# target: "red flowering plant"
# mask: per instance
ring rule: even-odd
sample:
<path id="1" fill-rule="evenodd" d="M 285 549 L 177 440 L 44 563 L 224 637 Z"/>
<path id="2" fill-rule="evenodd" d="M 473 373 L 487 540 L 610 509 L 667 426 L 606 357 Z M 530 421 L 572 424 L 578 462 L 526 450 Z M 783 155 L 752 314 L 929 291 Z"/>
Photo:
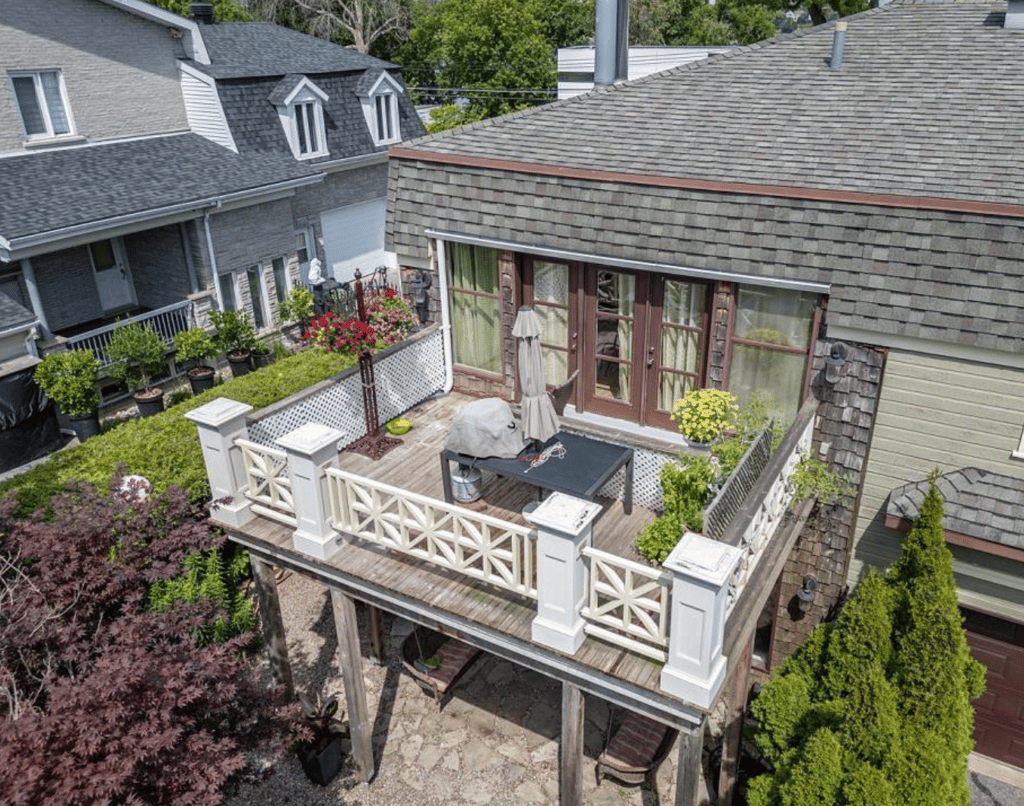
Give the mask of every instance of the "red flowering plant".
<path id="1" fill-rule="evenodd" d="M 403 339 L 416 328 L 418 321 L 411 307 L 394 289 L 386 288 L 383 292 L 370 294 L 367 299 L 366 304 L 367 317 L 377 336 L 386 345 L 395 344 Z"/>
<path id="2" fill-rule="evenodd" d="M 352 354 L 359 354 L 364 351 L 371 351 L 377 346 L 377 336 L 372 326 L 352 317 L 341 320 L 332 311 L 311 321 L 304 335 L 305 340 L 316 344 L 327 352 L 336 352 Z"/>

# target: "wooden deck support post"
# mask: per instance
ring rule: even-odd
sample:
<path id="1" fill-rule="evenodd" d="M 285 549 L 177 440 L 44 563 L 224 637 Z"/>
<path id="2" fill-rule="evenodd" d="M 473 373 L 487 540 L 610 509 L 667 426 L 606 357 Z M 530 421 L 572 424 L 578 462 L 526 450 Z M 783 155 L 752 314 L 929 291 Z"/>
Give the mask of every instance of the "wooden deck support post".
<path id="1" fill-rule="evenodd" d="M 747 696 L 749 689 L 752 636 L 741 656 L 737 658 L 730 678 L 729 695 L 730 699 L 722 739 L 722 749 L 718 793 L 718 806 L 731 806 L 736 786 L 742 731 L 746 708 Z"/>
<path id="2" fill-rule="evenodd" d="M 375 606 L 366 604 L 369 626 L 370 653 L 372 658 L 378 665 L 382 666 L 386 664 L 386 639 L 384 630 L 383 611 Z"/>
<path id="3" fill-rule="evenodd" d="M 277 444 L 286 452 L 297 528 L 293 534 L 293 546 L 297 550 L 322 560 L 331 558 L 339 550 L 340 545 L 330 525 L 330 510 L 326 471 L 329 466 L 337 461 L 338 453 L 337 444 L 343 435 L 339 430 L 317 423 L 307 423 L 277 439 Z"/>
<path id="4" fill-rule="evenodd" d="M 196 423 L 211 491 L 211 500 L 216 501 L 227 498 L 230 502 L 217 504 L 212 516 L 220 522 L 233 526 L 239 526 L 251 518 L 250 503 L 240 492 L 247 483 L 241 449 L 234 444 L 237 438 L 248 438 L 246 417 L 252 410 L 252 406 L 225 398 L 218 398 L 185 414 L 186 418 Z"/>
<path id="5" fill-rule="evenodd" d="M 564 680 L 562 684 L 560 755 L 560 806 L 577 806 L 582 803 L 582 767 L 584 736 L 584 700 L 582 692 L 578 687 Z"/>
<path id="6" fill-rule="evenodd" d="M 699 724 L 689 729 L 684 729 L 679 731 L 675 806 L 700 806 L 703 780 L 702 759 L 705 718 Z"/>
<path id="7" fill-rule="evenodd" d="M 276 682 L 285 688 L 287 698 L 291 700 L 294 696 L 294 688 L 292 672 L 289 660 L 284 625 L 281 612 L 275 575 L 273 567 L 262 560 L 250 554 L 250 563 L 259 604 L 261 626 L 264 640 L 267 645 L 272 672 Z"/>
<path id="8" fill-rule="evenodd" d="M 337 637 L 339 662 L 342 671 L 351 737 L 353 756 L 363 781 L 369 783 L 375 775 L 375 768 L 372 743 L 372 722 L 369 715 L 362 667 L 355 600 L 332 587 L 330 593 Z"/>

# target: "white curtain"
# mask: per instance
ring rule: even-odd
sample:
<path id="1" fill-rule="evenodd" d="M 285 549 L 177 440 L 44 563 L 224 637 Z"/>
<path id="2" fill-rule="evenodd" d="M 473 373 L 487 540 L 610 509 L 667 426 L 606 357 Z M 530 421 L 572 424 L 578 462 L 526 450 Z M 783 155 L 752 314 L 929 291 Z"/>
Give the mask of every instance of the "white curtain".
<path id="1" fill-rule="evenodd" d="M 569 348 L 569 328 L 568 315 L 569 289 L 568 266 L 562 264 L 533 261 L 534 309 L 542 324 L 541 343 Z M 545 384 L 553 386 L 562 384 L 568 376 L 567 355 L 565 351 L 542 347 Z"/>
<path id="2" fill-rule="evenodd" d="M 458 364 L 494 373 L 501 373 L 501 329 L 497 253 L 495 249 L 454 243 L 450 249 L 452 320 L 454 361 Z"/>

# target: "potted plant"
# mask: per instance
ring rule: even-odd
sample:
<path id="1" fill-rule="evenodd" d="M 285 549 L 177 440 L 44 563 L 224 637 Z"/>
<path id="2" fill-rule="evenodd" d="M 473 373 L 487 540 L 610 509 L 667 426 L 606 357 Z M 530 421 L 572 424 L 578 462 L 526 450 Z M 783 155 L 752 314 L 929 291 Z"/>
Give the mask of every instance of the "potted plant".
<path id="1" fill-rule="evenodd" d="M 348 737 L 349 731 L 347 724 L 342 720 L 337 697 L 333 696 L 323 701 L 318 693 L 315 699 L 299 692 L 300 716 L 296 732 L 297 739 L 294 746 L 304 770 L 311 781 L 322 786 L 327 786 L 339 772 L 343 755 L 343 741 Z"/>
<path id="2" fill-rule="evenodd" d="M 47 355 L 36 368 L 34 376 L 36 382 L 48 397 L 55 401 L 62 412 L 68 419 L 78 438 L 82 442 L 99 433 L 99 420 L 98 413 L 100 398 L 97 380 L 100 365 L 92 352 L 87 350 L 68 350 Z"/>
<path id="3" fill-rule="evenodd" d="M 166 346 L 161 338 L 151 327 L 129 320 L 117 323 L 105 352 L 111 362 L 110 373 L 111 377 L 126 384 L 138 408 L 140 416 L 149 417 L 163 410 L 163 390 L 152 385 L 152 378 L 165 369 Z"/>
<path id="4" fill-rule="evenodd" d="M 253 363 L 256 369 L 262 368 L 271 365 L 275 359 L 275 354 L 272 346 L 265 341 L 261 339 L 256 342 L 252 352 L 252 357 Z"/>
<path id="5" fill-rule="evenodd" d="M 222 312 L 214 310 L 209 314 L 216 333 L 216 342 L 219 349 L 226 354 L 234 378 L 249 373 L 252 367 L 251 362 L 252 351 L 256 344 L 256 339 L 253 326 L 243 312 L 229 310 Z"/>
<path id="6" fill-rule="evenodd" d="M 286 329 L 293 341 L 297 341 L 314 311 L 314 299 L 312 293 L 302 284 L 292 289 L 289 295 L 279 303 L 279 315 L 282 322 L 292 324 Z"/>
<path id="7" fill-rule="evenodd" d="M 175 335 L 174 341 L 177 353 L 175 358 L 179 361 L 187 362 L 193 365 L 186 372 L 193 394 L 197 395 L 204 391 L 213 387 L 215 379 L 215 368 L 201 362 L 217 355 L 217 347 L 212 338 L 206 331 L 200 328 L 193 328 Z"/>
<path id="8" fill-rule="evenodd" d="M 691 447 L 708 448 L 734 420 L 739 410 L 735 396 L 726 391 L 714 389 L 697 389 L 689 392 L 681 399 L 677 401 L 670 416 Z"/>

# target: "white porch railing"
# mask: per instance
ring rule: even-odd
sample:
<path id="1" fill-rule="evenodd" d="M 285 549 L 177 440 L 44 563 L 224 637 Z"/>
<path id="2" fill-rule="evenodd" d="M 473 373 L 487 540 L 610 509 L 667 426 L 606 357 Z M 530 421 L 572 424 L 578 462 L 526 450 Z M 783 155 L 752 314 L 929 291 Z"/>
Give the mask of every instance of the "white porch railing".
<path id="1" fill-rule="evenodd" d="M 611 643 L 645 655 L 659 661 L 665 661 L 668 640 L 670 601 L 673 575 L 593 548 L 586 548 L 582 552 L 589 562 L 589 603 L 580 613 L 587 622 L 585 628 L 586 632 Z"/>
<path id="2" fill-rule="evenodd" d="M 535 566 L 535 538 L 530 529 L 330 467 L 327 472 L 333 528 L 386 546 L 536 599 Z"/>
<path id="3" fill-rule="evenodd" d="M 264 447 L 244 439 L 236 439 L 235 443 L 241 450 L 246 484 L 243 489 L 245 497 L 253 502 L 252 511 L 292 527 L 297 526 L 292 493 L 291 482 L 287 475 L 287 456 L 284 451 Z"/>
<path id="4" fill-rule="evenodd" d="M 150 327 L 158 333 L 168 349 L 172 349 L 174 336 L 178 333 L 189 329 L 193 323 L 192 303 L 189 299 L 159 309 L 131 317 L 131 320 L 141 325 Z M 111 335 L 116 326 L 116 322 L 81 334 L 68 337 L 67 342 L 68 349 L 91 350 L 103 367 L 110 363 L 106 355 L 106 348 L 110 342 Z"/>

